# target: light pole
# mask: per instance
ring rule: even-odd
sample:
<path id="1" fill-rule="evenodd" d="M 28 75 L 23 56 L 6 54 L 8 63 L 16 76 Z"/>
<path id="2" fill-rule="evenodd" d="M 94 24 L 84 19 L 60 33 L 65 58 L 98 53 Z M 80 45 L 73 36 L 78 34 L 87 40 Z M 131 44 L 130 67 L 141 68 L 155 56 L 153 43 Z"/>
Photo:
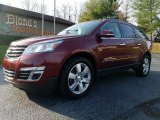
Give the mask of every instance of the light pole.
<path id="1" fill-rule="evenodd" d="M 44 34 L 44 0 L 43 1 L 41 8 L 42 7 L 41 9 L 42 11 L 42 37 Z"/>
<path id="2" fill-rule="evenodd" d="M 54 36 L 56 33 L 56 0 L 54 0 Z"/>

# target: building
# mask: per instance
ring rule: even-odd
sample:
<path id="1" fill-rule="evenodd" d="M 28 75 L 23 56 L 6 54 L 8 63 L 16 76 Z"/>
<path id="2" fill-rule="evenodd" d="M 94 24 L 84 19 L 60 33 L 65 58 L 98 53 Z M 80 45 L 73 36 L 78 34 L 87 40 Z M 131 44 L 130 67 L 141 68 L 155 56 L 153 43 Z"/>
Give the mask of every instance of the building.
<path id="1" fill-rule="evenodd" d="M 25 10 L 8 6 L 0 4 L 0 44 L 4 43 L 4 44 L 16 39 L 33 36 L 39 36 L 41 35 L 42 23 L 42 14 Z M 52 35 L 54 31 L 54 17 L 52 16 L 45 15 L 44 18 L 44 35 Z M 72 22 L 59 18 L 56 17 L 56 33 L 57 33 L 66 28 L 74 24 Z"/>

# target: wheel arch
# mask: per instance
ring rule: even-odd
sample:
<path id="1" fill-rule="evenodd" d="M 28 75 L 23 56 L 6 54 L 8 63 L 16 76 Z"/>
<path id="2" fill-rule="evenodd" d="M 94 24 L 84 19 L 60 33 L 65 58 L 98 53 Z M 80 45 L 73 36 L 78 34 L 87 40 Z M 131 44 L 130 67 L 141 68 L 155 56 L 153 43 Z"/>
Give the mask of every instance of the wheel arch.
<path id="1" fill-rule="evenodd" d="M 70 56 L 64 61 L 62 66 L 60 70 L 60 75 L 61 75 L 65 66 L 68 62 L 74 58 L 78 57 L 82 57 L 90 61 L 93 66 L 95 75 L 96 78 L 97 73 L 96 75 L 97 71 L 97 64 L 95 59 L 94 56 L 87 52 L 79 52 L 74 54 L 73 54 Z"/>
<path id="2" fill-rule="evenodd" d="M 144 55 L 143 58 L 145 55 L 149 56 L 151 62 L 152 56 L 151 58 L 151 54 L 148 50 Z"/>

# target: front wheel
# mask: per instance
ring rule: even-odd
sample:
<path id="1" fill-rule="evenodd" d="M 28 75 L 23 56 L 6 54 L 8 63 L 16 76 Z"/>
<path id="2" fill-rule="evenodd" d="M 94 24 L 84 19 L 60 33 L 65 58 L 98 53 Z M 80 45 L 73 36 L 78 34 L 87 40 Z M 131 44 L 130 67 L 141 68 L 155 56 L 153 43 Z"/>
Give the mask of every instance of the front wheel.
<path id="1" fill-rule="evenodd" d="M 139 67 L 136 69 L 135 70 L 136 74 L 141 77 L 145 77 L 149 74 L 150 70 L 151 58 L 147 55 L 145 55 L 142 60 Z"/>
<path id="2" fill-rule="evenodd" d="M 88 92 L 92 84 L 94 77 L 94 69 L 92 64 L 91 63 L 91 62 L 84 58 L 78 57 L 71 60 L 66 64 L 64 69 L 61 75 L 60 84 L 60 90 L 63 95 L 68 98 L 75 99 L 80 98 L 86 95 Z"/>

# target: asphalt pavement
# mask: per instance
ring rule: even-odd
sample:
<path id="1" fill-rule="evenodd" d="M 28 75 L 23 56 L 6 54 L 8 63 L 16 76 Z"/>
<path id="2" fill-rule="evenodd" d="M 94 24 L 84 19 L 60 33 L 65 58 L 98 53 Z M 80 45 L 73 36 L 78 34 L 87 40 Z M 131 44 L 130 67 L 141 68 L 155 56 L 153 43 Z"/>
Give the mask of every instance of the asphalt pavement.
<path id="1" fill-rule="evenodd" d="M 68 119 L 87 120 L 160 120 L 160 55 L 156 54 L 153 55 L 151 71 L 148 77 L 142 78 L 137 77 L 133 71 L 126 71 L 118 73 L 111 74 L 98 79 L 89 94 L 85 97 L 81 99 L 77 100 L 67 100 L 62 97 L 58 94 L 48 95 L 34 94 L 30 94 L 16 88 L 4 81 L 2 73 L 2 68 L 0 68 L 0 120 L 64 120 Z"/>

